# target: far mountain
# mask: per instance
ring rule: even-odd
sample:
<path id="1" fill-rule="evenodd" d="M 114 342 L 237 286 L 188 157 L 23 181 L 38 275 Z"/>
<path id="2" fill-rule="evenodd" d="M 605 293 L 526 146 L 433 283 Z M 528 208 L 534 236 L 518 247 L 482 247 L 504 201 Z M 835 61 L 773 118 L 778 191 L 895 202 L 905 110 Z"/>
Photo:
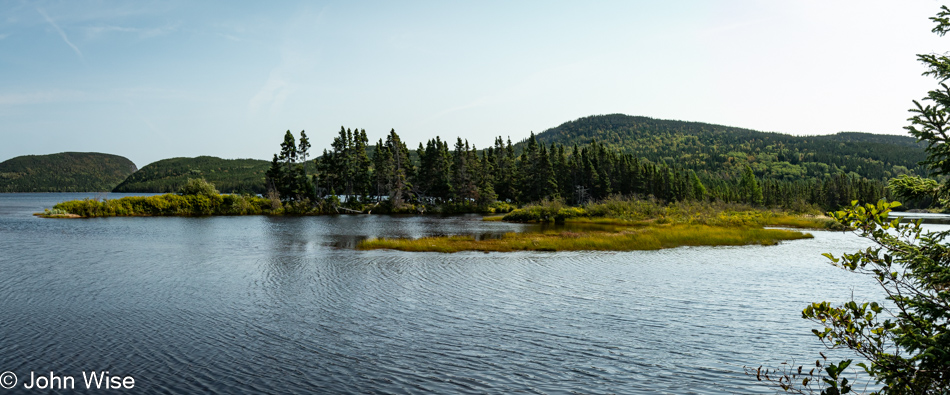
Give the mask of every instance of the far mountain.
<path id="1" fill-rule="evenodd" d="M 749 164 L 759 177 L 791 180 L 843 173 L 881 180 L 905 173 L 924 175 L 927 171 L 916 164 L 926 158 L 924 146 L 911 137 L 850 132 L 818 136 L 798 136 L 704 123 L 654 119 L 646 117 L 614 114 L 584 117 L 547 130 L 537 135 L 538 140 L 547 144 L 555 143 L 565 145 L 569 152 L 573 144 L 584 145 L 595 139 L 602 144 L 653 162 L 713 173 L 739 174 L 744 165 Z"/>
<path id="2" fill-rule="evenodd" d="M 265 174 L 270 166 L 270 162 L 262 160 L 250 159 L 225 159 L 209 156 L 200 156 L 192 158 L 182 157 L 160 160 L 147 165 L 127 178 L 114 188 L 113 192 L 144 192 L 159 193 L 176 192 L 190 178 L 202 178 L 214 184 L 217 189 L 223 193 L 229 193 L 234 192 L 265 193 Z"/>
<path id="3" fill-rule="evenodd" d="M 110 191 L 129 175 L 136 171 L 135 163 L 124 157 L 110 154 L 86 152 L 65 152 L 48 155 L 24 155 L 0 162 L 0 192 L 89 192 Z"/>

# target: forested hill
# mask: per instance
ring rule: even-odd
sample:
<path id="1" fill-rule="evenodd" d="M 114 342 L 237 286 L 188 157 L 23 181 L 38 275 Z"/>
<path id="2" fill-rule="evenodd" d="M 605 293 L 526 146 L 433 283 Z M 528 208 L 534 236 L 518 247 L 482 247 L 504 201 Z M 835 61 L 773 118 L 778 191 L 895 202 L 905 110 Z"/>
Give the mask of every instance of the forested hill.
<path id="1" fill-rule="evenodd" d="M 86 192 L 109 191 L 129 175 L 136 171 L 136 165 L 125 157 L 100 153 L 64 152 L 59 154 L 21 156 L 0 162 L 0 192 Z"/>
<path id="2" fill-rule="evenodd" d="M 615 114 L 591 116 L 568 122 L 538 134 L 536 139 L 546 144 L 556 143 L 567 146 L 588 144 L 594 139 L 607 146 L 653 162 L 717 174 L 732 176 L 740 173 L 748 163 L 759 177 L 790 180 L 846 173 L 881 180 L 905 173 L 924 175 L 926 171 L 916 164 L 926 158 L 923 146 L 911 137 L 850 132 L 819 136 L 797 136 L 703 123 L 654 119 L 646 117 Z"/>
<path id="3" fill-rule="evenodd" d="M 157 193 L 176 192 L 190 178 L 202 178 L 214 184 L 219 191 L 228 193 L 235 192 L 262 193 L 266 192 L 265 183 L 265 174 L 270 165 L 268 161 L 252 159 L 225 159 L 209 156 L 201 156 L 193 158 L 182 157 L 166 159 L 154 162 L 145 166 L 127 178 L 114 188 L 113 192 L 148 192 Z"/>

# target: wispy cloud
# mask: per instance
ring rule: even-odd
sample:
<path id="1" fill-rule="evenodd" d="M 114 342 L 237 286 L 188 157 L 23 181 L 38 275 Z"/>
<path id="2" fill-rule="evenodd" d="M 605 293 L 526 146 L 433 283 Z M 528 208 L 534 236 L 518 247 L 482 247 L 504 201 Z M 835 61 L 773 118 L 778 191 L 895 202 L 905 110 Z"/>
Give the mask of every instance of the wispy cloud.
<path id="1" fill-rule="evenodd" d="M 143 38 L 148 38 L 166 35 L 177 31 L 180 26 L 180 22 L 159 27 L 145 28 L 127 27 L 123 26 L 105 25 L 91 26 L 84 28 L 87 38 L 94 39 L 106 34 L 115 33 L 136 34 Z"/>
<path id="2" fill-rule="evenodd" d="M 288 67 L 287 62 L 283 64 L 272 70 L 267 80 L 264 85 L 251 99 L 249 103 L 249 107 L 252 112 L 257 112 L 265 107 L 269 107 L 271 112 L 278 111 L 294 89 L 288 81 L 286 68 Z"/>
<path id="3" fill-rule="evenodd" d="M 10 36 L 10 34 L 0 34 L 0 40 L 6 39 L 6 38 Z"/>
<path id="4" fill-rule="evenodd" d="M 82 53 L 77 46 L 74 45 L 69 39 L 65 33 L 46 13 L 46 12 L 39 8 L 36 9 L 45 19 L 59 34 L 66 44 L 68 44 L 82 59 Z"/>
<path id="5" fill-rule="evenodd" d="M 297 17 L 290 21 L 284 33 L 285 37 L 280 49 L 280 63 L 271 70 L 267 80 L 258 92 L 249 100 L 248 107 L 252 114 L 265 109 L 273 114 L 281 111 L 284 103 L 300 86 L 300 82 L 313 66 L 316 61 L 312 51 L 306 46 L 312 43 L 310 37 L 316 36 L 316 28 L 320 23 L 326 10 L 325 9 L 316 15 L 308 10 L 302 11 Z M 308 36 L 307 40 L 300 39 Z"/>

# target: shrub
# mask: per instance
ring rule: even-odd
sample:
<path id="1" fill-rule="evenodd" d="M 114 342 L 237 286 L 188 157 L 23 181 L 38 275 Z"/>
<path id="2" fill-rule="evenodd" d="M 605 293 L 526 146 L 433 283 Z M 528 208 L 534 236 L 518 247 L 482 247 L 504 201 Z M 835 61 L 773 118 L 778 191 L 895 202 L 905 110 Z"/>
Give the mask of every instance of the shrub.
<path id="1" fill-rule="evenodd" d="M 213 196 L 220 195 L 214 185 L 201 178 L 195 179 L 189 178 L 185 184 L 179 189 L 178 193 L 181 195 L 190 195 Z"/>

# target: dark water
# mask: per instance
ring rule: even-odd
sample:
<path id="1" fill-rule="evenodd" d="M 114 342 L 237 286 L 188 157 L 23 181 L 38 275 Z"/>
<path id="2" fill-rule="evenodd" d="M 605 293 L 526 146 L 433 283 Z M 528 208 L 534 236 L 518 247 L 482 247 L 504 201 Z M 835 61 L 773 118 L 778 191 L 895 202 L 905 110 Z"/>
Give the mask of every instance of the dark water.
<path id="1" fill-rule="evenodd" d="M 348 216 L 293 218 L 262 217 L 42 219 L 29 215 L 62 200 L 86 196 L 79 194 L 0 194 L 0 371 L 13 371 L 20 379 L 12 393 L 22 392 L 31 372 L 76 377 L 75 389 L 84 388 L 82 372 L 107 371 L 114 376 L 132 376 L 139 393 L 775 393 L 742 373 L 742 366 L 812 361 L 823 348 L 809 332 L 815 326 L 799 317 L 806 302 L 881 299 L 867 279 L 832 268 L 819 253 L 853 251 L 865 244 L 848 233 L 814 232 L 816 239 L 787 242 L 773 247 L 680 248 L 653 252 L 485 253 L 434 254 L 385 251 L 363 252 L 341 247 L 368 236 L 418 236 L 452 233 L 488 235 L 520 229 L 520 225 L 479 221 L 477 217 L 414 217 Z"/>

